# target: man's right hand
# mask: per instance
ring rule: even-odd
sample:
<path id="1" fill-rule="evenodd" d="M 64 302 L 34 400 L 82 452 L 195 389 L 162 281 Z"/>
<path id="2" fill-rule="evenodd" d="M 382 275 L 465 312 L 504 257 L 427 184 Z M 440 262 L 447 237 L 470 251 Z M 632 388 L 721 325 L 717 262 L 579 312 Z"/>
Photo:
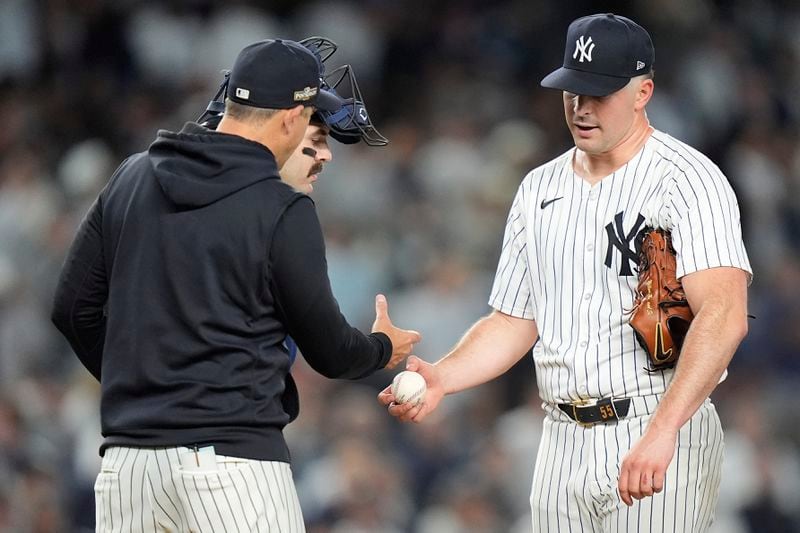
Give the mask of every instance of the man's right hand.
<path id="1" fill-rule="evenodd" d="M 388 314 L 388 304 L 384 295 L 378 294 L 376 297 L 375 310 L 376 308 L 376 318 L 372 328 L 372 332 L 380 332 L 386 334 L 392 342 L 393 350 L 391 357 L 385 368 L 391 369 L 397 366 L 400 362 L 411 354 L 414 344 L 420 342 L 422 336 L 417 331 L 400 329 L 394 326 L 391 321 Z"/>
<path id="2" fill-rule="evenodd" d="M 406 370 L 417 372 L 426 380 L 426 390 L 423 402 L 417 405 L 411 403 L 397 404 L 389 386 L 379 393 L 378 398 L 379 403 L 388 407 L 389 414 L 405 422 L 411 421 L 419 423 L 438 406 L 445 394 L 444 388 L 440 374 L 439 368 L 435 365 L 426 362 L 415 356 L 410 356 L 406 364 Z"/>

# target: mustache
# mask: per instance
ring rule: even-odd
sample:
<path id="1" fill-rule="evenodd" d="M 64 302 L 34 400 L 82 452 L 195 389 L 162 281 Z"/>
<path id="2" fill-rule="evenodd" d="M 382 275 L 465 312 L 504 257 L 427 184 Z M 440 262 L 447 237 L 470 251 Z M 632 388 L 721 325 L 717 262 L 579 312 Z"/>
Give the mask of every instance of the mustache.
<path id="1" fill-rule="evenodd" d="M 323 165 L 322 163 L 318 163 L 314 165 L 313 165 L 309 171 L 308 176 L 321 173 L 323 169 Z"/>

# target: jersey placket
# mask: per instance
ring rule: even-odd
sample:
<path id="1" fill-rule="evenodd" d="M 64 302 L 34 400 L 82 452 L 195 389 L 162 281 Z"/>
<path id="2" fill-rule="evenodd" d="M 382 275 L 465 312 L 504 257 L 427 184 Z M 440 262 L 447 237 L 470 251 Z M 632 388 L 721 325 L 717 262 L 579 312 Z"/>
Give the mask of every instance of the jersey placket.
<path id="1" fill-rule="evenodd" d="M 595 289 L 596 267 L 596 244 L 590 237 L 597 215 L 598 198 L 601 185 L 600 182 L 591 187 L 585 181 L 581 190 L 581 201 L 584 206 L 581 210 L 579 222 L 579 230 L 582 261 L 580 274 L 582 279 L 583 293 L 579 303 L 577 335 L 577 355 L 571 362 L 572 372 L 575 377 L 577 394 L 582 399 L 589 398 L 588 384 L 584 375 L 585 363 L 591 348 L 590 344 L 591 324 L 591 303 Z M 582 231 L 583 227 L 589 231 Z"/>

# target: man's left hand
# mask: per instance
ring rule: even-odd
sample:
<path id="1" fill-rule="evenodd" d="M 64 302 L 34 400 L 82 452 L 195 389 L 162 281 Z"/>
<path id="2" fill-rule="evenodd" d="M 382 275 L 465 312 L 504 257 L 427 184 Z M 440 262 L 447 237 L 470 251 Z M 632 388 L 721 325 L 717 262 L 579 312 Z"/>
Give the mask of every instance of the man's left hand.
<path id="1" fill-rule="evenodd" d="M 645 497 L 661 492 L 664 486 L 666 471 L 671 461 L 675 451 L 677 436 L 677 431 L 658 429 L 650 426 L 641 438 L 626 455 L 621 466 L 618 486 L 621 499 L 628 506 L 633 505 L 633 499 L 640 500 Z"/>

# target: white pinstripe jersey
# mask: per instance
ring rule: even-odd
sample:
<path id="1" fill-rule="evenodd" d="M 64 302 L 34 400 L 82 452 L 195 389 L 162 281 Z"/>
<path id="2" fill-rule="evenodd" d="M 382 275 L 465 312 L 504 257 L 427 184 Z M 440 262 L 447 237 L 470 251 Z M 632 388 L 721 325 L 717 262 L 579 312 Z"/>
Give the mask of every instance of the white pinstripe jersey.
<path id="1" fill-rule="evenodd" d="M 625 311 L 631 310 L 637 283 L 633 238 L 645 224 L 671 230 L 677 254 L 677 276 L 713 267 L 732 266 L 752 273 L 742 240 L 738 204 L 732 188 L 718 167 L 700 152 L 656 129 L 641 150 L 625 165 L 592 186 L 572 171 L 573 149 L 528 173 L 519 188 L 508 217 L 501 255 L 489 303 L 493 308 L 512 316 L 536 320 L 540 336 L 533 352 L 540 396 L 546 402 L 568 402 L 586 398 L 625 397 L 663 393 L 673 374 L 673 369 L 649 374 L 647 356 L 637 342 Z"/>

